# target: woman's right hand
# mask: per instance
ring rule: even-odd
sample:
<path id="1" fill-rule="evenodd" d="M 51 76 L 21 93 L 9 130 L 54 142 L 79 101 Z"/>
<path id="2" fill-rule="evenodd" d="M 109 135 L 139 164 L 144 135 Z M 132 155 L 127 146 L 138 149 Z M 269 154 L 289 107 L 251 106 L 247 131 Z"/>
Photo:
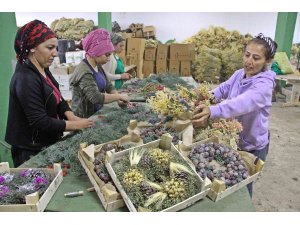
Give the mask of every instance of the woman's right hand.
<path id="1" fill-rule="evenodd" d="M 72 121 L 66 121 L 66 126 L 65 131 L 72 131 L 79 130 L 87 128 L 90 128 L 94 126 L 94 122 L 90 119 L 86 119 L 82 118 L 80 120 Z"/>
<path id="2" fill-rule="evenodd" d="M 125 74 L 121 74 L 121 79 L 126 80 L 130 79 L 131 77 L 129 73 L 123 73 Z"/>
<path id="3" fill-rule="evenodd" d="M 119 100 L 123 102 L 124 102 L 128 103 L 129 101 L 129 96 L 126 94 L 119 94 L 120 96 Z"/>

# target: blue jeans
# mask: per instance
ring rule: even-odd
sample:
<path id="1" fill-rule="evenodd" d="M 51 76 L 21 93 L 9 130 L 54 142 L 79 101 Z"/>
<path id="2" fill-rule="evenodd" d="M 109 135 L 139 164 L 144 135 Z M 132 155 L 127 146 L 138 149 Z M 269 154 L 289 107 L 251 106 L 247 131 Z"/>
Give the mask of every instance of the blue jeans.
<path id="1" fill-rule="evenodd" d="M 269 148 L 269 142 L 264 148 L 259 150 L 253 150 L 248 152 L 252 154 L 254 155 L 265 162 L 268 152 Z M 247 185 L 247 187 L 251 198 L 252 198 L 253 186 L 253 182 L 252 182 Z"/>

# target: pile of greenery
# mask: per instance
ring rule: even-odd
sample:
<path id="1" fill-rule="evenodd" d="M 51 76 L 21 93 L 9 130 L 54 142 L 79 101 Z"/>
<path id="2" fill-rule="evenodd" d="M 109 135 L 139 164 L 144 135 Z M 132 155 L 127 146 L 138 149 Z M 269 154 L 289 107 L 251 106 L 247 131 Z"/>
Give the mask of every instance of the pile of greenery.
<path id="1" fill-rule="evenodd" d="M 69 163 L 70 165 L 68 172 L 78 175 L 84 173 L 84 171 L 78 159 L 77 154 L 80 147 L 80 143 L 86 142 L 89 144 L 99 144 L 118 139 L 127 134 L 127 128 L 131 119 L 135 119 L 139 121 L 146 121 L 151 118 L 157 118 L 156 114 L 150 111 L 145 104 L 137 104 L 134 106 L 129 108 L 121 109 L 115 104 L 109 104 L 100 109 L 96 114 L 91 117 L 95 122 L 95 126 L 92 128 L 86 129 L 82 131 L 74 132 L 66 136 L 56 143 L 46 148 L 40 153 L 24 163 L 21 167 L 36 167 L 34 168 L 46 167 L 50 164 L 57 163 Z"/>

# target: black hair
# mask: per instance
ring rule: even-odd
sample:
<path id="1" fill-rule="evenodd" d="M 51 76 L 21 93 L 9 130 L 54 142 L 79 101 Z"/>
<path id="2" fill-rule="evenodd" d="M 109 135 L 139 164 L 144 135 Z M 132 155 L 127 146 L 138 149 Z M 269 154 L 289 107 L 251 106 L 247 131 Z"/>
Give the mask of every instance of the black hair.
<path id="1" fill-rule="evenodd" d="M 274 58 L 276 51 L 278 46 L 276 42 L 269 37 L 265 37 L 262 33 L 260 33 L 252 39 L 252 40 L 247 44 L 254 43 L 264 46 L 265 52 L 266 61 Z"/>

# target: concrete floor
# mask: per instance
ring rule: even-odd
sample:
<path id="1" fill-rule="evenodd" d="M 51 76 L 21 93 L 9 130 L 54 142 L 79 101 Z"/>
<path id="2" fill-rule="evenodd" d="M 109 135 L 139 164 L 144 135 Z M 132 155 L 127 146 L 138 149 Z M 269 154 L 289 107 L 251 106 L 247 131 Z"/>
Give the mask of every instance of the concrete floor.
<path id="1" fill-rule="evenodd" d="M 295 212 L 300 211 L 300 142 L 300 107 L 281 107 L 283 103 L 281 99 L 281 102 L 274 102 L 271 112 L 270 121 L 270 146 L 269 153 L 265 162 L 265 166 L 259 179 L 255 182 L 253 198 L 254 205 L 257 211 L 272 212 Z"/>

